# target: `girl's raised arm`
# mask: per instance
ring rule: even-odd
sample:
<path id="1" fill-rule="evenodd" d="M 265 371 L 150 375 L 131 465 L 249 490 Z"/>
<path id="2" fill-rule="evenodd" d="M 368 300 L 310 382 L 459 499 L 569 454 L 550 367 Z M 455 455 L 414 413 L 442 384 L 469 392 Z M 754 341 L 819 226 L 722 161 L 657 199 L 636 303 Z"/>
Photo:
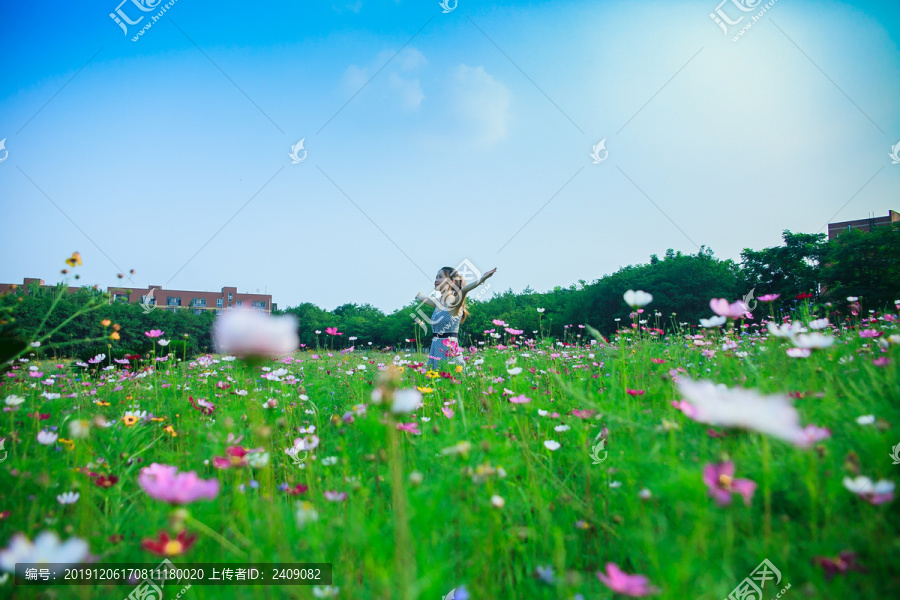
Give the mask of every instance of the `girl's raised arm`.
<path id="1" fill-rule="evenodd" d="M 416 300 L 421 302 L 429 306 L 433 307 L 437 306 L 434 300 L 431 296 L 427 296 L 419 292 L 416 297 Z"/>
<path id="2" fill-rule="evenodd" d="M 463 287 L 461 291 L 463 296 L 464 296 L 482 284 L 496 272 L 497 268 L 495 268 L 485 273 L 477 280 Z"/>

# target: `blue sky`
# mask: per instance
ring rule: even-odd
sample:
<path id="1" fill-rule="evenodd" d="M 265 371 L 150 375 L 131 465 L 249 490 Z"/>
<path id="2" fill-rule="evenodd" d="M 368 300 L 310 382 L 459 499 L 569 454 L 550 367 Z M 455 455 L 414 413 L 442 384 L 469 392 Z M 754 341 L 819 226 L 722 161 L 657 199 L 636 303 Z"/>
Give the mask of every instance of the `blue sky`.
<path id="1" fill-rule="evenodd" d="M 900 168 L 887 156 L 900 139 L 900 4 L 779 0 L 734 43 L 732 36 L 766 4 L 744 12 L 729 0 L 720 9 L 733 20 L 745 16 L 726 36 L 710 17 L 718 2 L 460 2 L 446 15 L 436 1 L 228 3 L 178 0 L 135 42 L 130 39 L 160 8 L 144 13 L 128 0 L 120 8 L 131 20 L 146 16 L 125 35 L 110 17 L 119 0 L 61 4 L 0 1 L 0 35 L 5 47 L 0 89 L 0 134 L 9 153 L 0 165 L 0 196 L 4 220 L 0 282 L 16 282 L 31 276 L 57 281 L 64 258 L 77 249 L 84 258 L 81 283 L 117 286 L 116 271 L 135 269 L 134 285 L 209 290 L 235 284 L 242 291 L 267 290 L 281 307 L 309 301 L 327 308 L 354 301 L 393 311 L 430 287 L 435 270 L 467 259 L 481 269 L 498 267 L 493 289 L 542 289 L 596 278 L 672 248 L 689 253 L 706 244 L 720 257 L 738 258 L 741 249 L 777 245 L 783 229 L 817 233 L 829 222 L 900 210 Z M 307 158 L 293 165 L 288 153 L 302 137 Z M 606 160 L 594 165 L 589 152 L 605 137 Z"/>

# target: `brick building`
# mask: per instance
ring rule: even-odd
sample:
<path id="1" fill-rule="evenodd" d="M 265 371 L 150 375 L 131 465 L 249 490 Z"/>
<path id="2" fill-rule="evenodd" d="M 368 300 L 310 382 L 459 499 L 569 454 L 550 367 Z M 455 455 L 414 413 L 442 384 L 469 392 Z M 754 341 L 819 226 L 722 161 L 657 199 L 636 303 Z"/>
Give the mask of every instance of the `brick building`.
<path id="1" fill-rule="evenodd" d="M 239 293 L 236 287 L 223 287 L 220 292 L 187 291 L 183 290 L 167 290 L 158 285 L 152 285 L 146 288 L 109 287 L 110 302 L 126 302 L 134 304 L 143 304 L 168 310 L 189 309 L 198 315 L 207 310 L 212 310 L 219 314 L 226 308 L 245 307 L 260 310 L 270 313 L 278 307 L 272 303 L 272 296 L 267 294 Z M 55 287 L 45 285 L 44 280 L 33 278 L 25 278 L 21 287 L 26 289 L 36 281 L 41 287 Z M 0 293 L 6 292 L 18 284 L 0 284 Z M 81 288 L 69 287 L 68 292 L 75 292 Z"/>
<path id="2" fill-rule="evenodd" d="M 828 224 L 828 239 L 834 239 L 841 233 L 853 230 L 859 230 L 867 232 L 871 231 L 873 227 L 892 224 L 890 223 L 900 222 L 900 213 L 890 210 L 888 215 L 883 217 L 874 217 L 863 219 Z"/>
<path id="3" fill-rule="evenodd" d="M 130 303 L 138 303 L 174 311 L 180 308 L 192 310 L 196 314 L 201 314 L 202 311 L 213 310 L 219 315 L 226 308 L 244 307 L 262 310 L 269 313 L 276 308 L 272 303 L 272 296 L 267 294 L 238 293 L 236 287 L 223 287 L 220 292 L 210 292 L 175 290 L 167 290 L 158 285 L 152 285 L 148 288 L 109 288 L 110 301 L 124 301 Z"/>

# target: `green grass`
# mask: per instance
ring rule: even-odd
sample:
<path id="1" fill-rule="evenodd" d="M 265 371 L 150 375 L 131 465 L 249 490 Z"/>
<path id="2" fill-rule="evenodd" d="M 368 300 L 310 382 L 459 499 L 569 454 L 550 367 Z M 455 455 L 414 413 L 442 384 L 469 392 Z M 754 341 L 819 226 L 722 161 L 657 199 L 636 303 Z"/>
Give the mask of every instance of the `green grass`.
<path id="1" fill-rule="evenodd" d="M 32 538 L 45 529 L 86 540 L 101 563 L 158 563 L 161 559 L 140 548 L 140 542 L 167 527 L 173 508 L 147 495 L 136 482 L 140 469 L 156 461 L 221 481 L 217 499 L 192 503 L 187 528 L 200 538 L 186 554 L 170 558 L 177 565 L 220 562 L 332 562 L 340 599 L 439 598 L 464 583 L 473 599 L 600 599 L 614 596 L 594 575 L 608 562 L 647 576 L 662 598 L 723 599 L 765 558 L 778 567 L 789 598 L 888 598 L 900 592 L 896 558 L 900 545 L 897 502 L 870 506 L 841 485 L 854 466 L 873 479 L 900 479 L 889 455 L 900 436 L 893 424 L 900 423 L 900 351 L 846 329 L 833 346 L 802 360 L 786 357 L 784 340 L 744 335 L 735 355 L 717 345 L 700 347 L 680 335 L 579 347 L 540 342 L 533 348 L 481 349 L 465 374 L 433 379 L 406 363 L 400 387 L 431 386 L 423 408 L 413 415 L 395 415 L 370 400 L 380 367 L 393 361 L 422 361 L 425 356 L 354 351 L 349 354 L 297 352 L 289 362 L 272 361 L 265 366 L 287 369 L 300 383 L 267 381 L 259 366 L 224 361 L 211 364 L 159 363 L 160 370 L 142 378 L 45 362 L 37 364 L 44 377 L 28 378 L 29 361 L 4 378 L 0 399 L 15 393 L 26 401 L 0 417 L 8 457 L 0 467 L 0 541 L 5 547 L 16 532 Z M 686 376 L 772 393 L 802 392 L 795 403 L 804 423 L 828 427 L 833 435 L 806 450 L 755 433 L 730 430 L 718 438 L 671 406 L 679 396 L 668 372 L 680 367 Z M 736 462 L 736 475 L 760 484 L 749 508 L 736 496 L 728 508 L 715 505 L 702 480 L 703 465 L 725 459 Z M 192 586 L 182 598 L 313 598 L 312 587 Z M 268 467 L 215 470 L 211 458 L 225 455 L 228 434 L 243 436 L 240 445 L 270 452 Z M 101 417 L 116 423 L 108 428 L 93 426 L 87 438 L 44 446 L 35 441 L 39 430 L 53 426 L 68 438 L 68 421 Z M 828 583 L 812 557 L 837 555 L 841 550 L 855 551 L 868 572 L 839 575 Z M 283 451 L 312 424 L 321 441 L 302 469 Z M 60 598 L 126 597 L 131 587 L 52 587 Z M 132 403 L 166 421 L 125 425 L 120 418 Z M 602 427 L 608 427 L 607 459 L 592 465 L 591 446 Z M 90 465 L 93 471 L 120 476 L 117 485 L 104 490 L 78 469 Z M 41 587 L 15 587 L 7 580 L 0 595 L 35 599 Z M 301 526 L 295 516 L 297 501 L 309 501 L 319 519 Z M 206 416 L 190 406 L 188 395 L 215 403 L 215 413 Z M 528 404 L 512 404 L 501 394 L 505 388 L 532 398 Z M 418 421 L 421 436 L 396 430 L 395 421 Z M 535 567 L 549 565 L 556 575 L 551 585 L 536 578 Z M 81 493 L 75 505 L 61 506 L 55 497 L 68 490 Z M 303 496 L 291 496 L 278 488 L 283 483 L 310 487 Z M 466 440 L 470 452 L 443 456 L 440 451 Z M 515 355 L 524 372 L 510 377 L 505 362 Z M 340 418 L 361 403 L 369 406 L 350 423 Z M 347 492 L 343 503 L 325 500 L 326 489 Z M 452 420 L 439 410 L 446 401 L 455 401 Z M 572 409 L 597 411 L 591 419 L 574 417 Z M 873 326 L 890 336 L 897 328 L 881 321 Z M 856 424 L 864 413 L 877 416 L 875 425 Z M 762 598 L 773 599 L 779 590 L 770 582 Z M 64 397 L 46 401 L 40 393 L 52 389 Z M 37 411 L 51 415 L 43 422 L 25 415 Z M 885 367 L 872 364 L 877 355 L 892 359 Z M 559 413 L 559 419 L 539 416 L 538 409 Z M 559 450 L 547 450 L 544 440 L 558 440 Z M 491 504 L 494 494 L 506 501 L 501 509 Z M 409 480 L 413 470 L 422 475 L 419 486 Z M 705 347 L 718 350 L 712 358 L 700 355 Z M 277 408 L 261 407 L 269 397 L 277 400 Z M 627 395 L 626 389 L 645 390 L 642 396 Z M 54 385 L 39 383 L 53 374 Z M 162 429 L 172 424 L 175 438 Z M 679 428 L 662 428 L 665 419 Z"/>

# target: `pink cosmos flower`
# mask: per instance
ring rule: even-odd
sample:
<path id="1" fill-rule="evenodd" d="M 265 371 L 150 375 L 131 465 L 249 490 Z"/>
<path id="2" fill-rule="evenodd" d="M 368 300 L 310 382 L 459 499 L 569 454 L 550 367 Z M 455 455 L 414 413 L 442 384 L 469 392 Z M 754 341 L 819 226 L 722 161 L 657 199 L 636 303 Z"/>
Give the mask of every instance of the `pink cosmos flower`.
<path id="1" fill-rule="evenodd" d="M 823 428 L 813 425 L 807 425 L 802 431 L 797 440 L 796 445 L 803 447 L 809 446 L 818 441 L 820 441 L 831 437 L 831 431 L 827 428 Z"/>
<path id="2" fill-rule="evenodd" d="M 677 409 L 683 412 L 688 418 L 694 419 L 699 413 L 696 407 L 687 401 L 672 401 L 672 405 Z"/>
<path id="3" fill-rule="evenodd" d="M 726 506 L 731 504 L 733 493 L 738 493 L 743 497 L 745 504 L 749 505 L 756 488 L 757 484 L 749 479 L 737 479 L 733 478 L 735 469 L 733 461 L 710 464 L 705 465 L 703 473 L 703 481 L 708 486 L 710 495 L 721 506 Z"/>
<path id="4" fill-rule="evenodd" d="M 666 361 L 664 359 L 658 358 L 651 358 L 651 361 L 655 364 L 664 364 Z"/>
<path id="5" fill-rule="evenodd" d="M 418 428 L 418 422 L 413 422 L 411 423 L 397 423 L 397 429 L 411 433 L 420 436 L 421 432 Z"/>
<path id="6" fill-rule="evenodd" d="M 626 393 L 633 396 L 639 396 L 644 395 L 645 391 L 643 390 L 626 389 Z"/>
<path id="7" fill-rule="evenodd" d="M 711 299 L 709 304 L 714 313 L 718 315 L 734 319 L 745 317 L 749 312 L 749 308 L 747 304 L 742 301 L 738 301 L 730 304 L 726 299 L 722 298 Z"/>
<path id="8" fill-rule="evenodd" d="M 334 336 L 343 335 L 343 332 L 339 332 L 337 327 L 327 327 L 325 331 L 326 331 L 326 334 Z"/>
<path id="9" fill-rule="evenodd" d="M 248 463 L 246 457 L 249 451 L 241 446 L 231 446 L 227 448 L 225 453 L 228 457 L 221 457 L 217 456 L 212 459 L 213 467 L 221 469 L 227 469 L 233 467 L 239 467 L 246 466 Z"/>
<path id="10" fill-rule="evenodd" d="M 877 366 L 882 367 L 886 366 L 891 363 L 891 360 L 887 357 L 883 356 L 875 359 L 873 359 L 873 365 Z"/>
<path id="11" fill-rule="evenodd" d="M 160 330 L 149 330 L 151 331 L 144 332 L 144 335 L 150 338 L 156 338 L 161 337 L 164 333 L 164 331 Z"/>
<path id="12" fill-rule="evenodd" d="M 200 479 L 194 471 L 179 473 L 176 467 L 154 463 L 142 470 L 138 479 L 140 486 L 153 498 L 174 504 L 186 504 L 201 499 L 213 499 L 217 496 L 219 489 L 219 483 L 216 479 L 206 480 Z"/>
<path id="13" fill-rule="evenodd" d="M 867 329 L 859 331 L 859 336 L 865 338 L 877 338 L 882 336 L 883 332 L 878 331 L 874 329 Z"/>
<path id="14" fill-rule="evenodd" d="M 871 504 L 876 505 L 889 502 L 893 500 L 893 494 L 895 487 L 893 482 L 886 480 L 873 481 L 869 478 L 864 476 L 858 476 L 855 478 L 844 477 L 843 486 L 858 496 L 862 499 Z"/>
<path id="15" fill-rule="evenodd" d="M 521 404 L 528 403 L 532 400 L 523 394 L 518 396 L 508 398 L 510 402 L 516 404 Z"/>
<path id="16" fill-rule="evenodd" d="M 599 571 L 596 574 L 599 580 L 616 593 L 632 597 L 643 597 L 655 593 L 658 589 L 650 585 L 647 577 L 643 575 L 631 575 L 624 573 L 615 563 L 609 562 L 606 565 L 606 573 Z"/>
<path id="17" fill-rule="evenodd" d="M 779 298 L 781 294 L 768 294 L 758 297 L 758 300 L 762 302 L 770 302 L 775 300 Z"/>
<path id="18" fill-rule="evenodd" d="M 450 419 L 454 416 L 455 412 L 451 409 L 447 407 L 441 407 L 441 410 L 446 418 Z"/>
<path id="19" fill-rule="evenodd" d="M 496 326 L 504 327 L 507 325 L 504 321 L 497 319 L 495 319 L 491 322 Z"/>
<path id="20" fill-rule="evenodd" d="M 572 414 L 577 417 L 584 419 L 588 419 L 592 417 L 595 413 L 595 411 L 588 409 L 585 410 L 573 409 Z"/>
<path id="21" fill-rule="evenodd" d="M 525 331 L 523 330 L 519 330 L 513 329 L 509 327 L 506 327 L 505 330 L 508 333 L 512 335 L 520 335 Z"/>
<path id="22" fill-rule="evenodd" d="M 324 497 L 328 500 L 334 502 L 341 502 L 345 500 L 348 496 L 346 492 L 342 492 L 334 491 L 329 490 L 324 492 Z"/>

